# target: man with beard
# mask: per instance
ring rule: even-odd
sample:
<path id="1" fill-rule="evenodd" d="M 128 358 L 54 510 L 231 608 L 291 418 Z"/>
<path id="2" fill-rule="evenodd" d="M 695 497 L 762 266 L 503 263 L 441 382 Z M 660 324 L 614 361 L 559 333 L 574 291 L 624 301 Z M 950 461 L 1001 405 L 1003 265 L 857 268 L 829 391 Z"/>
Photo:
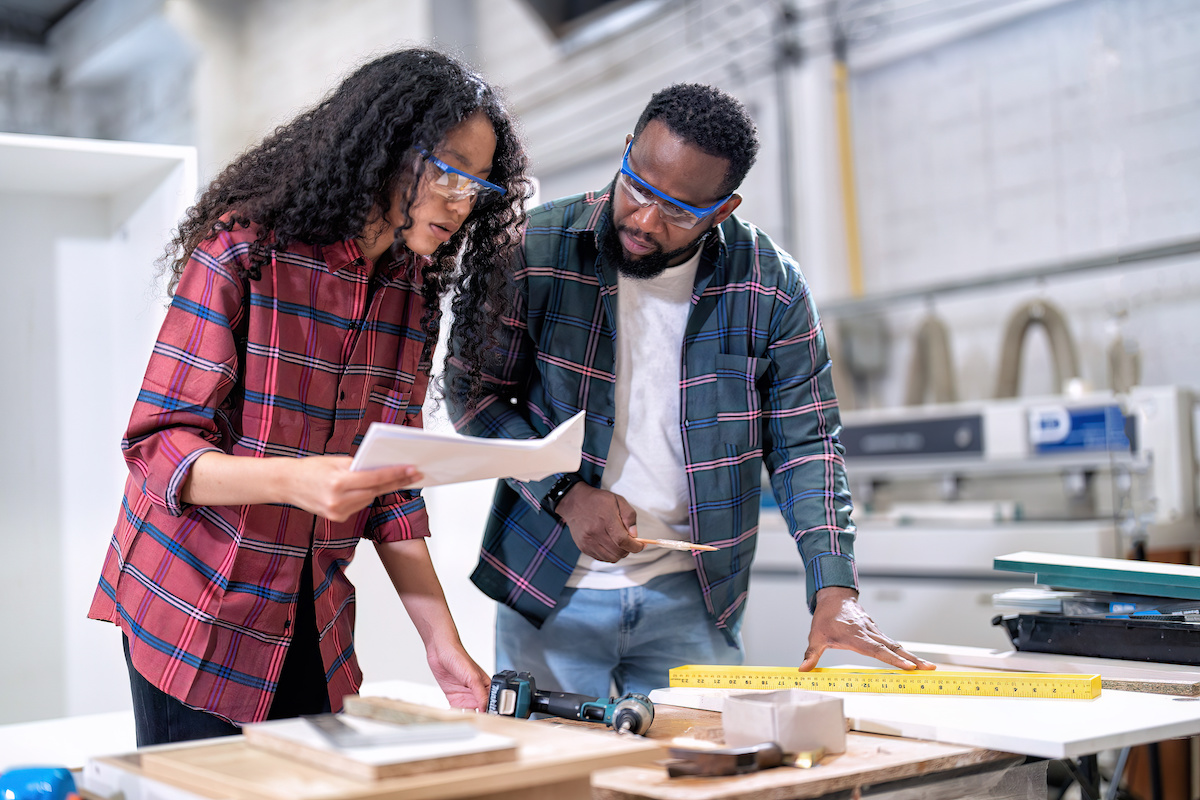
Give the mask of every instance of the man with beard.
<path id="1" fill-rule="evenodd" d="M 528 482 L 499 481 L 473 582 L 497 602 L 496 668 L 530 671 L 542 688 L 596 696 L 648 691 L 668 685 L 668 669 L 685 664 L 741 664 L 744 652 L 739 632 L 756 544 L 763 464 L 806 569 L 808 606 L 813 615 L 802 670 L 812 669 L 826 648 L 851 649 L 899 669 L 933 668 L 882 633 L 858 603 L 849 494 L 838 436 L 840 421 L 825 342 L 809 289 L 796 263 L 758 229 L 732 215 L 742 200 L 736 193 L 759 149 L 754 124 L 739 101 L 711 86 L 675 85 L 654 95 L 627 141 L 620 169 L 606 190 L 557 200 L 531 213 L 517 269 L 515 314 L 505 321 L 502 352 L 483 382 L 489 394 L 472 414 L 450 402 L 457 429 L 473 435 L 525 439 L 542 436 L 583 408 L 587 410 L 583 460 L 578 472 Z M 709 551 L 642 545 L 636 537 L 708 545 Z M 801 625 L 798 609 L 780 613 L 780 636 Z M 449 386 L 468 377 L 450 361 Z"/>

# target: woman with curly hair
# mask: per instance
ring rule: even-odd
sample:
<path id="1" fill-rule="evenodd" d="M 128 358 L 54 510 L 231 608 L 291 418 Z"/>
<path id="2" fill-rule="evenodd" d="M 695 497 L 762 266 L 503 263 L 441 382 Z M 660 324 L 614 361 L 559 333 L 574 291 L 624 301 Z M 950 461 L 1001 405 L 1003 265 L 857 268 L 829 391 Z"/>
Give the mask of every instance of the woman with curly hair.
<path id="1" fill-rule="evenodd" d="M 451 57 L 430 50 L 409 48 L 380 58 L 358 69 L 327 98 L 238 158 L 215 179 L 187 214 L 167 251 L 172 299 L 121 446 L 131 474 L 89 617 L 113 622 L 123 630 L 139 746 L 235 733 L 246 723 L 338 709 L 362 684 L 353 641 L 355 596 L 345 572 L 360 538 L 370 538 L 425 646 L 429 667 L 453 707 L 484 706 L 489 680 L 461 643 L 427 550 L 428 519 L 412 465 L 351 472 L 351 458 L 372 421 L 420 426 L 444 295 L 452 293 L 456 360 L 470 364 L 476 383 L 464 391 L 472 403 L 498 316 L 505 310 L 509 260 L 517 244 L 527 189 L 524 151 L 494 89 Z"/>

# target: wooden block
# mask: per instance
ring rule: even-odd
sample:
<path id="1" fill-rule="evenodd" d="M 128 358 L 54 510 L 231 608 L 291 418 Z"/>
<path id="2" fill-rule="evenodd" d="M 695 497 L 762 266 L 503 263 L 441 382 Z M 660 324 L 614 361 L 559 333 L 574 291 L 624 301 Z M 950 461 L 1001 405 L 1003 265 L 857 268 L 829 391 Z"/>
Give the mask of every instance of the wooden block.
<path id="1" fill-rule="evenodd" d="M 243 731 L 247 744 L 311 763 L 332 772 L 365 780 L 379 780 L 430 771 L 460 768 L 514 760 L 518 744 L 511 738 L 477 730 L 464 720 L 440 725 L 466 726 L 465 735 L 460 738 L 437 739 L 439 730 L 421 722 L 406 723 L 407 727 L 428 732 L 428 740 L 369 746 L 339 746 L 329 741 L 319 729 L 306 719 L 298 718 L 277 720 L 245 726 Z M 363 735 L 385 737 L 400 725 L 347 716 L 339 723 Z"/>

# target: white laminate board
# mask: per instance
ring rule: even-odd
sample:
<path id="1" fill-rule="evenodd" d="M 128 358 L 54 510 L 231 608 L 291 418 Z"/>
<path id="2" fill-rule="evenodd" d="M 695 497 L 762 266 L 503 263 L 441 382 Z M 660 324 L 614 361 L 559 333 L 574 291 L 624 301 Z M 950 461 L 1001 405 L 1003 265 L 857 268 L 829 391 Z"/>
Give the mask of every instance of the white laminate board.
<path id="1" fill-rule="evenodd" d="M 1200 698 L 1105 690 L 1095 700 L 1056 700 L 1017 698 L 991 698 L 842 693 L 845 715 L 853 730 L 986 748 L 1048 758 L 1072 758 L 1105 750 L 1200 734 Z M 718 711 L 724 696 L 739 690 L 673 688 L 656 690 L 650 695 L 653 702 Z"/>
<path id="2" fill-rule="evenodd" d="M 1200 733 L 1200 699 L 1104 689 L 1100 697 L 1090 701 L 1011 698 L 934 697 L 909 695 L 861 695 L 845 698 L 845 712 L 854 730 L 975 746 L 1049 758 L 1071 758 L 1127 746 L 1150 743 Z"/>
<path id="3" fill-rule="evenodd" d="M 1039 672 L 1078 674 L 1099 674 L 1107 688 L 1181 695 L 1200 695 L 1200 667 L 1172 664 L 1010 650 L 995 650 L 986 648 L 903 641 L 901 645 L 909 652 L 939 664 L 996 671 Z M 1128 684 L 1108 687 L 1109 682 Z"/>
<path id="4" fill-rule="evenodd" d="M 121 711 L 56 719 L 0 725 L 0 772 L 12 768 L 34 764 L 65 767 L 74 770 L 81 769 L 94 757 L 133 750 L 136 746 L 133 711 Z"/>

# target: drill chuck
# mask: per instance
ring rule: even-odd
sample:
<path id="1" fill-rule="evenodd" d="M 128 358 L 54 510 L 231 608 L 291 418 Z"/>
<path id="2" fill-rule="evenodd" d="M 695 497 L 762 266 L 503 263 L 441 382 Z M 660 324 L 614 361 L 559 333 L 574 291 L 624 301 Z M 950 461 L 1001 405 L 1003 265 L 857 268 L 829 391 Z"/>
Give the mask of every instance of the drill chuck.
<path id="1" fill-rule="evenodd" d="M 615 704 L 613 709 L 611 725 L 613 729 L 619 732 L 626 732 L 643 735 L 648 731 L 653 721 L 654 716 L 653 703 L 643 694 L 631 693 L 620 698 Z"/>

